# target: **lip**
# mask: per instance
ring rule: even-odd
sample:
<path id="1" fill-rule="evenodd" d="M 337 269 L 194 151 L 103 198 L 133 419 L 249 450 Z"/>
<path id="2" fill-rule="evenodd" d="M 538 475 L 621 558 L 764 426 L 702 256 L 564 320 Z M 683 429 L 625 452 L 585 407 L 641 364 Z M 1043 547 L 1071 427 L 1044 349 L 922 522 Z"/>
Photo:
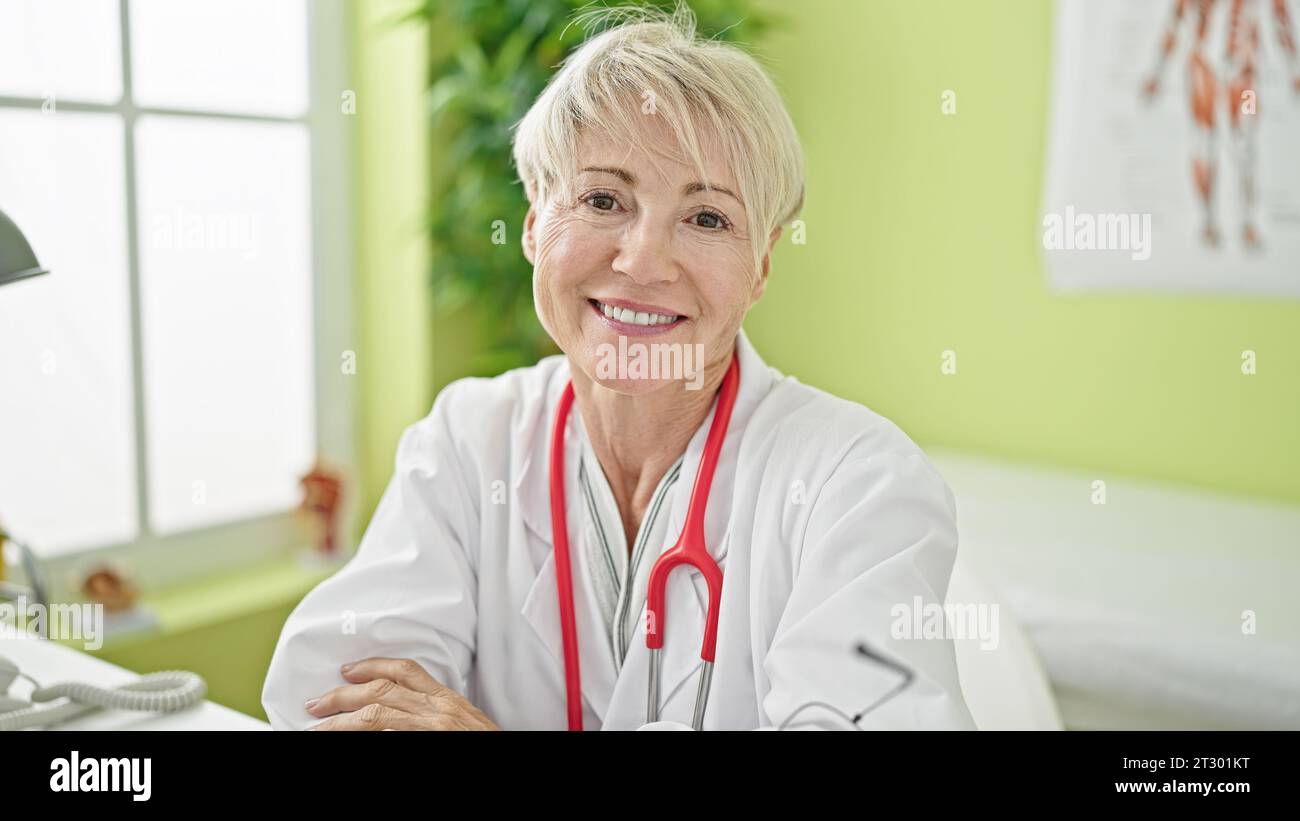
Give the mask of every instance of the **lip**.
<path id="1" fill-rule="evenodd" d="M 687 322 L 688 318 L 678 312 L 660 307 L 647 305 L 624 300 L 609 300 L 588 298 L 588 304 L 593 314 L 609 328 L 624 336 L 653 336 L 669 333 Z M 667 315 L 675 315 L 680 318 L 672 323 L 649 326 L 644 326 L 626 323 L 607 317 L 597 304 L 597 302 L 629 310 L 652 312 Z"/>

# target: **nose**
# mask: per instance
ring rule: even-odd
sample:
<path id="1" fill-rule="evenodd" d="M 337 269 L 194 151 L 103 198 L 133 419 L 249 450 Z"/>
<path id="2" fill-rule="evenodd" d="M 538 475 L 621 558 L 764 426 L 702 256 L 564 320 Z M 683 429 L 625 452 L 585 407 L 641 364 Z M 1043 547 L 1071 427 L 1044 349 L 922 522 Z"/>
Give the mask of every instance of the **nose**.
<path id="1" fill-rule="evenodd" d="M 639 285 L 649 285 L 675 282 L 679 276 L 672 244 L 672 229 L 641 215 L 636 219 L 631 221 L 619 241 L 616 255 L 612 264 L 615 271 L 627 276 Z"/>

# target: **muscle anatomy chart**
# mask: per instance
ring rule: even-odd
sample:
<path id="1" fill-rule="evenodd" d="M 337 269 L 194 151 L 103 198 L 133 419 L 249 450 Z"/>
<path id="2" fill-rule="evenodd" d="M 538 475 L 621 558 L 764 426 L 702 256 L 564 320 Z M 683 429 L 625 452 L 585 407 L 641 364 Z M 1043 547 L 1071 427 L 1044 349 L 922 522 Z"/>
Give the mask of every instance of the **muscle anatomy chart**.
<path id="1" fill-rule="evenodd" d="M 1043 219 L 1044 252 L 1052 284 L 1059 289 L 1134 289 L 1300 296 L 1300 63 L 1293 0 L 1059 0 L 1056 23 L 1052 110 Z"/>

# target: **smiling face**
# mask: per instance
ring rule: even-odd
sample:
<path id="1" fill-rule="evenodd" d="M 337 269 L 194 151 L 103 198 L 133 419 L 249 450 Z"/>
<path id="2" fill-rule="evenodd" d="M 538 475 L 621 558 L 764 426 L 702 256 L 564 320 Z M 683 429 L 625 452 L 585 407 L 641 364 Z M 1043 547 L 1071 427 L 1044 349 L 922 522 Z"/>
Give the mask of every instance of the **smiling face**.
<path id="1" fill-rule="evenodd" d="M 624 394 L 641 394 L 665 387 L 671 379 L 610 379 L 597 365 L 622 335 L 629 350 L 638 343 L 688 345 L 687 357 L 702 347 L 706 367 L 726 362 L 745 315 L 764 290 L 770 249 L 780 230 L 774 231 L 761 260 L 755 263 L 746 212 L 734 177 L 707 141 L 703 146 L 704 176 L 682 156 L 670 131 L 648 118 L 643 150 L 588 128 L 579 135 L 576 179 L 557 187 L 547 202 L 530 206 L 523 236 L 524 254 L 534 266 L 534 298 L 541 323 L 573 365 L 593 381 Z"/>

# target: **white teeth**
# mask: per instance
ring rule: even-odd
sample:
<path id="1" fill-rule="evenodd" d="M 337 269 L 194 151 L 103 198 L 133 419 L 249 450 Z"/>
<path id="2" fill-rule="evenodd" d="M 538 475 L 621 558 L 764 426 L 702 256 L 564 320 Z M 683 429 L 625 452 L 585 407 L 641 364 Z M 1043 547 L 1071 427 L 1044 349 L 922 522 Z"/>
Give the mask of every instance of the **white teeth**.
<path id="1" fill-rule="evenodd" d="M 597 302 L 597 304 L 606 317 L 623 323 L 641 326 L 652 326 L 660 324 L 671 324 L 679 318 L 675 315 L 666 315 L 642 311 L 638 312 Z"/>

